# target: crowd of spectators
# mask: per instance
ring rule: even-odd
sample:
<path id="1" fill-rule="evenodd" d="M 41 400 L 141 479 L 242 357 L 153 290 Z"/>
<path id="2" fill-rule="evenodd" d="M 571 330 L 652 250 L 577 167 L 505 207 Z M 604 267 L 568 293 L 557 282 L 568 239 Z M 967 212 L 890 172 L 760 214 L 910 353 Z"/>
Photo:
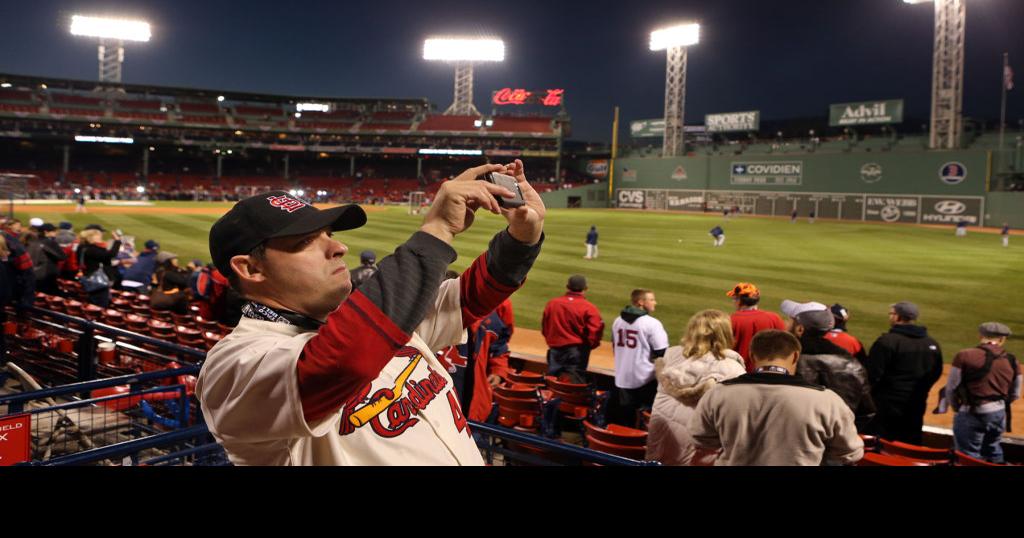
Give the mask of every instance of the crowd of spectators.
<path id="1" fill-rule="evenodd" d="M 753 283 L 739 283 L 726 293 L 736 304 L 732 315 L 718 310 L 701 310 L 689 320 L 678 346 L 669 346 L 660 322 L 652 317 L 656 303 L 653 291 L 637 288 L 613 325 L 612 343 L 615 359 L 617 406 L 608 413 L 613 423 L 631 427 L 642 422 L 640 413 L 650 412 L 647 458 L 673 465 L 809 465 L 857 463 L 864 455 L 863 435 L 921 446 L 928 394 L 943 374 L 943 355 L 939 345 L 918 322 L 921 313 L 915 304 L 904 301 L 889 306 L 890 329 L 867 347 L 846 329 L 851 314 L 843 305 L 784 300 L 779 309 L 788 321 L 773 312 L 759 310 L 760 290 Z M 954 448 L 969 456 L 999 463 L 1005 461 L 1000 445 L 1010 404 L 1020 397 L 1022 377 L 1015 357 L 1004 348 L 1010 329 L 1000 322 L 986 322 L 979 327 L 980 346 L 958 352 L 935 414 L 954 409 Z M 596 306 L 586 300 L 586 278 L 582 275 L 571 276 L 565 296 L 551 300 L 544 311 L 543 327 L 548 346 L 548 374 L 579 382 L 584 379 L 589 352 L 602 344 L 604 322 Z"/>
<path id="2" fill-rule="evenodd" d="M 22 307 L 34 306 L 37 291 L 50 295 L 65 296 L 67 291 L 57 284 L 59 279 L 80 282 L 87 303 L 106 308 L 111 303 L 111 289 L 135 292 L 148 297 L 152 309 L 169 311 L 183 315 L 187 313 L 190 305 L 197 305 L 204 319 L 232 325 L 237 321 L 240 298 L 230 290 L 227 280 L 212 264 L 196 259 L 182 265 L 176 254 L 161 249 L 158 241 L 151 239 L 145 240 L 141 250 L 136 250 L 136 238 L 119 230 L 107 230 L 99 224 L 89 224 L 76 233 L 71 222 L 61 222 L 57 225 L 33 218 L 27 227 L 18 219 L 4 218 L 0 224 L 3 230 L 3 239 L 0 243 L 0 309 L 9 303 Z"/>

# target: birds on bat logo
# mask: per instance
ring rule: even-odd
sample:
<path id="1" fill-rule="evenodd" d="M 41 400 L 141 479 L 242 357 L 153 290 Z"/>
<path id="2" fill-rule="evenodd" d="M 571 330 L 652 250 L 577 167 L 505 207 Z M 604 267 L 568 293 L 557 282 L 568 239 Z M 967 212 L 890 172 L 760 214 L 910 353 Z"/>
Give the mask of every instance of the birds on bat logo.
<path id="1" fill-rule="evenodd" d="M 342 411 L 342 418 L 338 434 L 345 436 L 368 424 L 379 437 L 390 438 L 397 437 L 419 422 L 418 416 L 440 394 L 446 389 L 447 379 L 428 365 L 427 370 L 428 376 L 418 381 L 409 379 L 413 372 L 425 358 L 416 348 L 406 346 L 396 354 L 396 358 L 407 358 L 409 362 L 391 385 L 378 389 L 368 399 L 373 383 L 368 383 L 345 404 Z"/>

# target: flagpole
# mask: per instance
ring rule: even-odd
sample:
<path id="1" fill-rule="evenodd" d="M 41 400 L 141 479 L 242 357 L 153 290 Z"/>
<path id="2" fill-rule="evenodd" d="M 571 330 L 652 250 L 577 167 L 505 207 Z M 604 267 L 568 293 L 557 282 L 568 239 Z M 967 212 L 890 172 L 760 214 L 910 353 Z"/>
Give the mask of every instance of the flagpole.
<path id="1" fill-rule="evenodd" d="M 1007 84 L 1006 75 L 1008 68 L 1008 53 L 1004 51 L 1003 58 L 1004 62 L 1001 80 L 1002 92 L 999 142 L 1000 164 L 1003 165 L 1003 156 L 1005 127 L 1006 121 L 1005 121 L 1007 101 Z"/>

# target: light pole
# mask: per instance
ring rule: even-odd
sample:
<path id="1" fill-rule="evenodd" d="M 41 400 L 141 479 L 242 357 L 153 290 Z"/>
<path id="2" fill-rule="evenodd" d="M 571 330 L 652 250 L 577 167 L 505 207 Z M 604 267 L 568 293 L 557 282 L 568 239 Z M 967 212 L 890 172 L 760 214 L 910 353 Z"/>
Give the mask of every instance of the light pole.
<path id="1" fill-rule="evenodd" d="M 902 0 L 907 4 L 934 2 L 935 12 L 931 122 L 929 140 L 929 147 L 933 149 L 956 149 L 960 147 L 963 130 L 962 108 L 964 75 L 965 9 L 966 0 Z"/>
<path id="2" fill-rule="evenodd" d="M 443 114 L 447 115 L 481 115 L 473 103 L 473 71 L 475 63 L 484 62 L 500 62 L 504 60 L 504 42 L 498 39 L 443 37 L 425 39 L 422 57 L 426 60 L 451 62 L 455 65 L 454 95 L 453 102 Z"/>
<path id="3" fill-rule="evenodd" d="M 649 47 L 651 51 L 667 50 L 664 117 L 665 125 L 663 144 L 663 157 L 681 156 L 684 152 L 684 117 L 687 57 L 688 47 L 698 43 L 700 27 L 698 23 L 685 23 L 651 32 Z"/>
<path id="4" fill-rule="evenodd" d="M 87 37 L 98 38 L 99 82 L 121 83 L 122 77 L 122 65 L 124 58 L 124 41 L 147 42 L 151 39 L 151 32 L 149 23 L 144 21 L 74 15 L 71 20 L 70 31 L 72 35 Z"/>

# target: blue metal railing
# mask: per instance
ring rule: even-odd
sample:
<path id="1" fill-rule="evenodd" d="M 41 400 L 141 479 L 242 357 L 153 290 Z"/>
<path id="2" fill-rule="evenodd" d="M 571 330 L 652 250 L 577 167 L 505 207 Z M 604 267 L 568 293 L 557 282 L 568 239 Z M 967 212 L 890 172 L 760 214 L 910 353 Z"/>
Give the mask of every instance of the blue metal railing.
<path id="1" fill-rule="evenodd" d="M 81 382 L 35 391 L 4 396 L 0 396 L 0 406 L 8 406 L 8 414 L 14 414 L 22 412 L 25 402 L 42 399 L 89 392 L 97 389 L 108 388 L 121 385 L 129 385 L 133 387 L 132 394 L 136 393 L 135 387 L 139 384 L 144 382 L 172 378 L 182 375 L 198 375 L 200 367 L 193 365 L 181 368 L 120 376 L 90 381 Z M 163 388 L 169 391 L 169 386 Z"/>
<path id="2" fill-rule="evenodd" d="M 184 390 L 184 385 L 161 386 L 145 389 L 137 389 L 140 383 L 186 375 L 198 375 L 205 352 L 99 323 L 36 307 L 27 309 L 37 315 L 50 317 L 82 328 L 78 346 L 80 367 L 79 372 L 85 376 L 81 381 L 62 386 L 31 392 L 0 397 L 0 406 L 7 405 L 10 414 L 21 413 L 26 402 L 51 397 L 71 395 L 121 385 L 130 385 L 133 389 L 128 393 L 67 403 L 34 412 L 93 404 L 117 398 L 134 397 L 161 391 Z M 478 444 L 490 463 L 497 452 L 510 459 L 542 464 L 559 464 L 541 455 L 524 453 L 497 445 L 494 441 L 498 439 L 539 449 L 546 455 L 556 459 L 619 466 L 660 465 L 655 462 L 644 462 L 613 455 L 492 424 L 469 421 L 470 426 L 477 437 L 487 438 Z M 94 342 L 96 330 L 133 342 L 151 345 L 160 350 L 181 354 L 198 359 L 196 364 L 178 368 L 95 380 Z M 145 450 L 165 447 L 208 436 L 209 432 L 203 423 L 193 426 L 58 457 L 42 462 L 33 462 L 28 465 L 82 465 L 137 454 Z M 183 461 L 192 455 L 217 453 L 219 446 L 208 442 L 160 456 L 143 462 L 149 464 L 160 464 L 177 460 Z M 187 419 L 183 421 L 179 419 L 178 426 L 187 426 Z"/>
<path id="3" fill-rule="evenodd" d="M 656 466 L 660 463 L 634 460 L 548 439 L 538 435 L 530 434 L 491 424 L 469 421 L 469 425 L 474 433 L 486 434 L 492 438 L 498 438 L 539 448 L 549 453 L 579 461 L 604 465 L 621 466 Z M 510 456 L 529 462 L 543 464 L 543 458 L 531 457 L 521 457 L 508 450 L 499 450 L 490 443 L 486 443 L 482 448 L 488 455 L 488 464 L 492 461 L 491 452 L 499 452 L 506 456 Z"/>
<path id="4" fill-rule="evenodd" d="M 135 455 L 144 450 L 164 447 L 208 436 L 209 433 L 205 425 L 198 425 L 178 430 L 159 434 L 135 440 L 131 440 L 73 454 L 62 456 L 45 461 L 28 463 L 27 465 L 36 466 L 51 466 L 84 465 L 110 459 L 115 459 Z"/>

